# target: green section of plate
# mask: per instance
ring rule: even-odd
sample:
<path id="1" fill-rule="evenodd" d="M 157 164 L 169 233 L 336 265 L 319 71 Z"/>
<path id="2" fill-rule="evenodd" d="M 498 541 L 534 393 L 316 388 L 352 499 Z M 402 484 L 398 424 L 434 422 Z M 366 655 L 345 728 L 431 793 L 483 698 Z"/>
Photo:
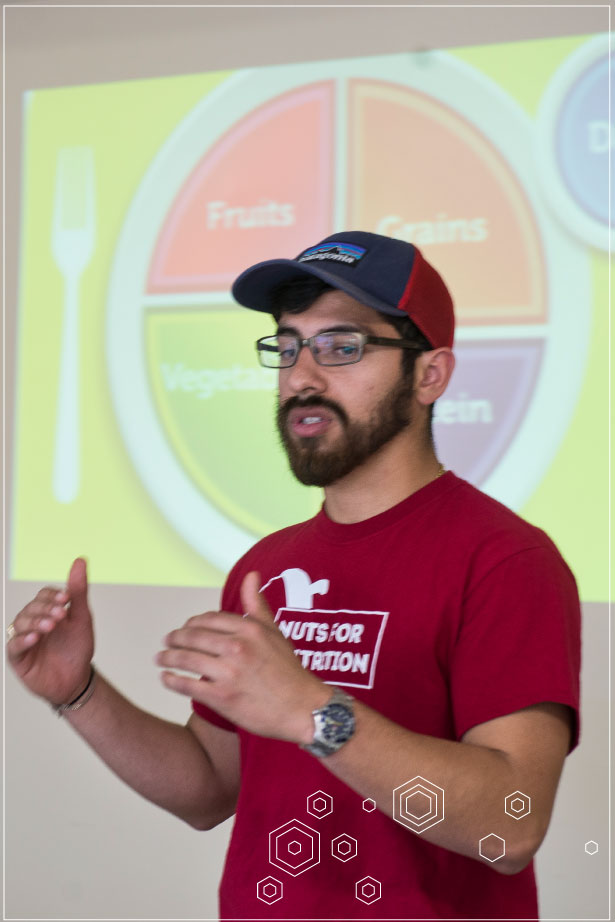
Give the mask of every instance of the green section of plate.
<path id="1" fill-rule="evenodd" d="M 149 311 L 145 322 L 149 379 L 162 428 L 178 460 L 207 500 L 211 502 L 226 516 L 257 538 L 293 522 L 308 518 L 317 511 L 322 501 L 322 492 L 301 486 L 290 474 L 284 452 L 279 445 L 274 421 L 277 392 L 277 374 L 258 365 L 254 345 L 256 338 L 269 332 L 268 318 L 240 309 L 231 307 L 224 309 Z"/>

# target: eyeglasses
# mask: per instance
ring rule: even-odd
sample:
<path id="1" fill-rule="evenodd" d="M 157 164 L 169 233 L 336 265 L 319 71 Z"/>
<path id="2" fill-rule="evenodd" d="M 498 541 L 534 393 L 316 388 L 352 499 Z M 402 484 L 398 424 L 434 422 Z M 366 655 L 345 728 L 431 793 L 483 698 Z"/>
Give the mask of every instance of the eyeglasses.
<path id="1" fill-rule="evenodd" d="M 301 348 L 307 346 L 316 362 L 324 366 L 335 366 L 351 364 L 359 362 L 363 355 L 365 345 L 375 345 L 424 351 L 422 347 L 410 341 L 372 336 L 353 331 L 323 332 L 305 339 L 293 334 L 282 334 L 260 338 L 255 344 L 261 366 L 272 368 L 290 368 L 296 363 Z"/>

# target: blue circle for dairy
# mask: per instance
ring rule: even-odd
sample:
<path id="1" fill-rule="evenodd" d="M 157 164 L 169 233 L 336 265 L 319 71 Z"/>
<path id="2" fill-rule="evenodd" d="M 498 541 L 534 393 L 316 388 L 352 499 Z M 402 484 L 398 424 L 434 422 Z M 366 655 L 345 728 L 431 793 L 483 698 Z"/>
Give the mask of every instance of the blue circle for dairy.
<path id="1" fill-rule="evenodd" d="M 565 185 L 574 200 L 594 219 L 609 225 L 609 152 L 610 136 L 609 113 L 609 56 L 605 55 L 589 67 L 577 80 L 569 90 L 562 104 L 556 126 L 556 149 L 558 165 Z M 615 213 L 613 207 L 615 192 L 615 183 L 611 189 L 611 216 Z"/>

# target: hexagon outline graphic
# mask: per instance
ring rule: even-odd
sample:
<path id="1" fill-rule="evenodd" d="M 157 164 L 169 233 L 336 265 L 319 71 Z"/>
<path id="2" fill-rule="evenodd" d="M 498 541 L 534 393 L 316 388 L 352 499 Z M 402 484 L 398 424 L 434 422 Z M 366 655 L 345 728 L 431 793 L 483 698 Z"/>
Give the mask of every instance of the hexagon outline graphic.
<path id="1" fill-rule="evenodd" d="M 269 862 L 294 877 L 298 876 L 316 865 L 320 862 L 320 834 L 315 830 L 295 818 L 275 829 L 269 833 Z M 310 842 L 310 854 L 304 860 L 291 863 L 280 856 L 279 851 L 279 843 L 288 835 L 295 835 L 300 839 L 308 838 Z"/>
<path id="2" fill-rule="evenodd" d="M 317 818 L 321 819 L 333 812 L 333 800 L 332 796 L 320 790 L 318 790 L 307 797 L 306 802 L 306 809 L 308 813 Z M 320 811 L 316 810 L 315 805 L 318 800 L 323 800 L 326 806 L 324 810 Z"/>
<path id="3" fill-rule="evenodd" d="M 479 853 L 480 857 L 492 863 L 504 857 L 506 853 L 505 848 L 505 840 L 496 834 L 492 833 L 482 837 L 479 841 Z M 488 839 L 498 839 L 502 844 L 502 853 L 494 858 L 490 858 L 482 853 L 482 843 Z"/>
<path id="4" fill-rule="evenodd" d="M 407 815 L 411 816 L 418 825 L 424 822 L 426 818 L 430 818 L 434 815 L 433 798 L 431 794 L 426 791 L 421 785 L 417 785 L 408 793 L 404 797 L 404 807 Z M 408 800 L 416 796 L 426 797 L 429 802 L 429 807 L 427 811 L 419 817 L 408 808 Z"/>
<path id="5" fill-rule="evenodd" d="M 505 813 L 517 820 L 519 820 L 531 813 L 531 797 L 518 790 L 506 796 L 505 801 Z M 516 810 L 512 805 L 518 801 L 522 804 L 521 810 Z"/>
<path id="6" fill-rule="evenodd" d="M 365 798 L 362 803 L 362 808 L 365 812 L 369 812 L 369 813 L 373 812 L 376 808 L 376 802 L 371 798 Z"/>
<path id="7" fill-rule="evenodd" d="M 276 839 L 275 855 L 283 865 L 287 865 L 295 870 L 313 859 L 314 851 L 313 845 L 314 841 L 312 837 L 299 830 L 291 828 L 280 834 Z M 306 837 L 309 842 L 309 856 L 295 863 L 286 860 L 279 855 L 280 840 L 283 840 L 288 837 L 294 836 L 296 833 L 305 841 Z M 294 840 L 285 846 L 287 852 L 294 856 L 302 854 L 303 848 L 301 842 Z M 291 845 L 299 845 L 299 850 L 291 849 Z"/>
<path id="8" fill-rule="evenodd" d="M 444 819 L 444 790 L 436 784 L 421 776 L 416 776 L 393 790 L 393 819 L 399 823 L 411 829 L 419 835 L 440 822 Z M 420 793 L 430 798 L 431 810 L 421 818 L 415 817 L 406 806 L 408 798 L 415 793 Z"/>
<path id="9" fill-rule="evenodd" d="M 381 898 L 381 883 L 369 875 L 356 882 L 355 887 L 355 898 L 361 901 L 368 905 L 375 902 Z M 363 888 L 366 884 L 372 887 L 374 891 L 372 895 L 366 897 L 363 892 Z M 360 886 L 362 895 L 359 895 Z"/>
<path id="10" fill-rule="evenodd" d="M 283 898 L 283 883 L 272 876 L 268 876 L 257 883 L 257 899 L 258 899 L 270 905 Z M 272 897 L 265 893 L 265 888 L 270 886 L 272 886 L 276 895 Z"/>
<path id="11" fill-rule="evenodd" d="M 587 854 L 591 856 L 595 855 L 599 850 L 598 842 L 597 844 L 594 840 L 590 840 L 585 843 L 584 849 Z M 591 849 L 593 850 L 589 850 L 588 846 L 594 846 L 596 847 Z"/>
<path id="12" fill-rule="evenodd" d="M 433 799 L 429 790 L 420 784 L 416 784 L 400 795 L 404 797 L 404 804 L 407 802 L 408 798 L 413 796 L 417 793 L 427 797 L 432 805 L 428 815 L 429 816 L 433 815 Z M 419 818 L 415 818 L 415 814 L 409 813 L 409 816 L 413 818 L 413 821 L 419 822 Z"/>
<path id="13" fill-rule="evenodd" d="M 347 834 L 343 833 L 336 837 L 331 842 L 331 852 L 332 856 L 343 862 L 349 861 L 357 856 L 358 850 L 358 844 L 357 839 Z M 341 842 L 346 842 L 350 846 L 350 850 L 347 854 L 340 851 Z"/>

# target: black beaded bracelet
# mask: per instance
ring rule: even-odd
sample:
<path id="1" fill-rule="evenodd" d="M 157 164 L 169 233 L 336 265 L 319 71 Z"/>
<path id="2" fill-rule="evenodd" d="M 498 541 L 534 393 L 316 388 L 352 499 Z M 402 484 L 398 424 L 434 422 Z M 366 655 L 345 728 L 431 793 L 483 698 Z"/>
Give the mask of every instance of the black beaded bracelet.
<path id="1" fill-rule="evenodd" d="M 87 685 L 79 695 L 69 703 L 61 704 L 57 706 L 52 705 L 52 708 L 60 718 L 66 711 L 75 711 L 82 707 L 91 697 L 94 691 L 95 685 L 95 679 L 96 673 L 94 665 L 90 665 L 90 674 Z"/>

